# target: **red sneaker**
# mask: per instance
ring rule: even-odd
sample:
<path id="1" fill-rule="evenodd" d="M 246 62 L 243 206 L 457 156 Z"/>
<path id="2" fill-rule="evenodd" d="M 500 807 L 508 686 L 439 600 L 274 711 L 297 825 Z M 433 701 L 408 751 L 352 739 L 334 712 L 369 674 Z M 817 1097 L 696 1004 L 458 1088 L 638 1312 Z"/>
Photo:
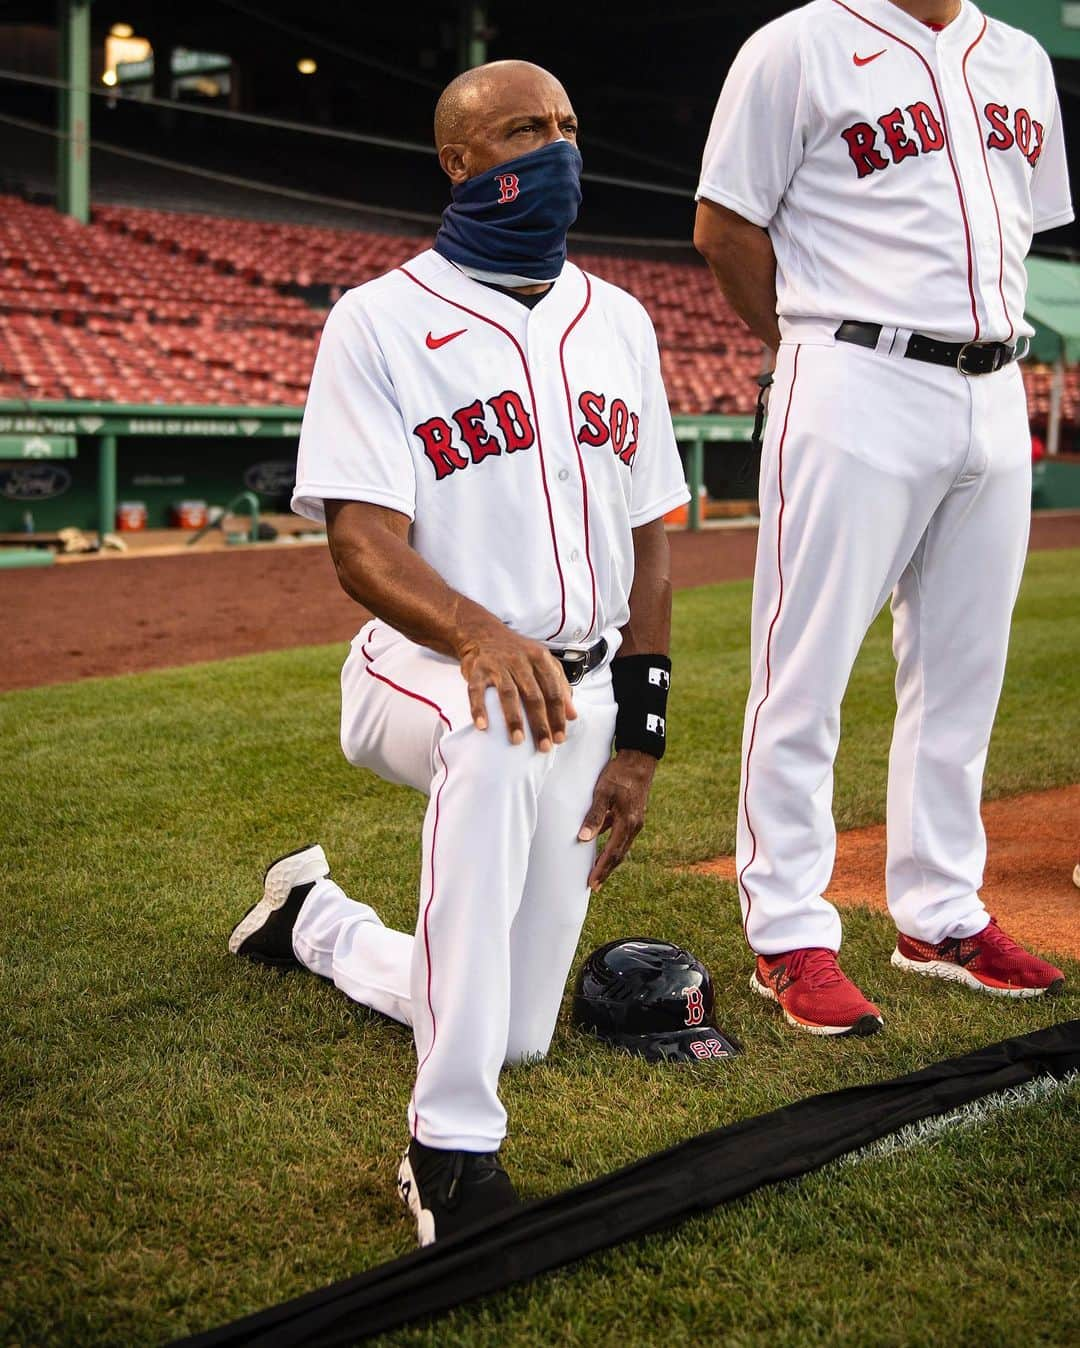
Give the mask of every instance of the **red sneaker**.
<path id="1" fill-rule="evenodd" d="M 1007 935 L 992 916 L 987 926 L 974 936 L 966 938 L 948 938 L 935 945 L 919 941 L 900 932 L 891 961 L 895 967 L 919 974 L 952 980 L 996 996 L 1026 998 L 1058 993 L 1064 987 L 1064 975 L 1061 970 L 1031 954 Z"/>
<path id="2" fill-rule="evenodd" d="M 750 987 L 762 997 L 778 1002 L 789 1025 L 816 1035 L 849 1035 L 866 1036 L 878 1032 L 883 1024 L 881 1013 L 839 969 L 835 952 L 824 948 L 805 948 L 770 957 L 758 956 Z"/>

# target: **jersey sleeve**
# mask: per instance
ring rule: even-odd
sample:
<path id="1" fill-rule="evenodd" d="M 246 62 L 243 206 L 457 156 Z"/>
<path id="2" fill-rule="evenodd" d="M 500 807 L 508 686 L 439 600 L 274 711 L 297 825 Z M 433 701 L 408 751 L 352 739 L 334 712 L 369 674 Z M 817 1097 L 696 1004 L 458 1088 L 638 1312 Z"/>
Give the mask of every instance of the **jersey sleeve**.
<path id="1" fill-rule="evenodd" d="M 797 26 L 789 20 L 777 20 L 758 31 L 743 45 L 730 68 L 718 99 L 707 140 L 696 198 L 720 204 L 760 227 L 768 227 L 802 158 L 806 118 L 803 67 Z"/>
<path id="2" fill-rule="evenodd" d="M 1071 222 L 1074 218 L 1060 107 L 1055 92 L 1053 108 L 1053 121 L 1046 131 L 1044 143 L 1033 172 L 1031 185 L 1033 228 L 1034 232 L 1048 230 Z"/>
<path id="3" fill-rule="evenodd" d="M 292 509 L 299 514 L 322 523 L 327 500 L 356 500 L 390 508 L 413 519 L 415 508 L 415 478 L 410 446 L 390 374 L 369 317 L 348 294 L 332 309 L 324 327 L 312 375 L 302 423 Z"/>
<path id="4" fill-rule="evenodd" d="M 638 448 L 633 460 L 631 478 L 630 524 L 634 528 L 650 523 L 690 499 L 662 378 L 657 342 L 651 323 L 643 313 L 643 400 L 637 442 Z"/>

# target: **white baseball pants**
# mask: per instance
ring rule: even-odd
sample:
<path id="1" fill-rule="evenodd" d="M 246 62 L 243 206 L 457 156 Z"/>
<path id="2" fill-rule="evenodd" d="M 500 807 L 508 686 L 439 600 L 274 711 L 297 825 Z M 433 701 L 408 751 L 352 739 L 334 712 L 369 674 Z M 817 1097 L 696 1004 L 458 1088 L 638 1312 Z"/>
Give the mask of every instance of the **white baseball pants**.
<path id="1" fill-rule="evenodd" d="M 600 773 L 610 754 L 616 711 L 607 666 L 588 674 L 573 691 L 578 718 L 568 724 L 566 741 L 545 755 L 536 752 L 530 739 L 511 746 L 496 696 L 488 693 L 489 730 L 477 731 L 469 711 L 467 687 L 457 663 L 407 640 L 380 622 L 370 622 L 355 638 L 342 672 L 342 747 L 349 762 L 371 769 L 388 781 L 410 785 L 430 796 L 423 829 L 419 914 L 415 937 L 384 928 L 371 907 L 351 901 L 331 879 L 319 882 L 303 905 L 293 932 L 294 953 L 308 969 L 330 979 L 349 997 L 413 1027 L 419 1066 L 408 1116 L 413 1136 L 432 1148 L 495 1151 L 506 1134 L 506 1114 L 496 1091 L 501 1066 L 547 1052 L 588 904 L 587 879 L 596 847 L 576 840 Z"/>
<path id="2" fill-rule="evenodd" d="M 980 811 L 982 776 L 1005 667 L 1009 629 L 1026 553 L 1030 514 L 1030 438 L 1019 366 L 976 377 L 816 336 L 812 343 L 785 342 L 780 349 L 761 466 L 761 518 L 752 606 L 751 687 L 745 718 L 736 861 L 746 937 L 753 950 L 768 956 L 803 947 L 840 948 L 841 924 L 835 908 L 823 898 L 835 860 L 832 790 L 842 699 L 865 632 L 891 592 L 897 709 L 889 763 L 887 893 L 890 912 L 901 932 L 928 942 L 976 934 L 989 919 L 979 897 L 986 850 Z"/>

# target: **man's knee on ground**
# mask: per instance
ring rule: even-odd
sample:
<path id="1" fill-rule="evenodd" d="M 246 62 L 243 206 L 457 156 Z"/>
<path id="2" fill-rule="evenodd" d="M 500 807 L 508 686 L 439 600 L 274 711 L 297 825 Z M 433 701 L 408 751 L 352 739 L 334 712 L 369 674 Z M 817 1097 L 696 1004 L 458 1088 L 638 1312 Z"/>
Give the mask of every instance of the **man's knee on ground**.
<path id="1" fill-rule="evenodd" d="M 519 1067 L 537 1063 L 546 1058 L 551 1036 L 546 1036 L 533 1032 L 512 1032 L 508 1042 L 504 1063 L 504 1067 Z"/>

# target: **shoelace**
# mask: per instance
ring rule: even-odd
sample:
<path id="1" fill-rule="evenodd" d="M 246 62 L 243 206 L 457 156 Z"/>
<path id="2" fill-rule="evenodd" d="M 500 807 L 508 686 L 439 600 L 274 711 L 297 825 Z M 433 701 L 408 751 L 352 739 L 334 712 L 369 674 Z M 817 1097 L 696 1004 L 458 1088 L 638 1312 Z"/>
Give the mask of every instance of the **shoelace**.
<path id="1" fill-rule="evenodd" d="M 442 1195 L 444 1203 L 447 1208 L 455 1208 L 460 1195 L 460 1183 L 466 1164 L 466 1153 L 458 1152 L 453 1155 L 452 1163 L 448 1168 Z"/>
<path id="2" fill-rule="evenodd" d="M 988 925 L 980 935 L 981 940 L 985 943 L 991 945 L 1004 954 L 1009 954 L 1019 951 L 1026 953 L 1022 947 L 998 926 L 995 917 L 991 916 Z"/>
<path id="3" fill-rule="evenodd" d="M 835 952 L 822 948 L 811 948 L 797 951 L 791 957 L 788 963 L 788 969 L 792 978 L 805 980 L 807 986 L 813 990 L 842 984 L 846 981 L 837 963 Z"/>
<path id="4" fill-rule="evenodd" d="M 452 1209 L 457 1206 L 461 1193 L 461 1182 L 467 1169 L 471 1172 L 474 1179 L 483 1180 L 489 1178 L 499 1167 L 494 1154 L 456 1152 L 445 1174 L 441 1196 L 446 1207 Z"/>

